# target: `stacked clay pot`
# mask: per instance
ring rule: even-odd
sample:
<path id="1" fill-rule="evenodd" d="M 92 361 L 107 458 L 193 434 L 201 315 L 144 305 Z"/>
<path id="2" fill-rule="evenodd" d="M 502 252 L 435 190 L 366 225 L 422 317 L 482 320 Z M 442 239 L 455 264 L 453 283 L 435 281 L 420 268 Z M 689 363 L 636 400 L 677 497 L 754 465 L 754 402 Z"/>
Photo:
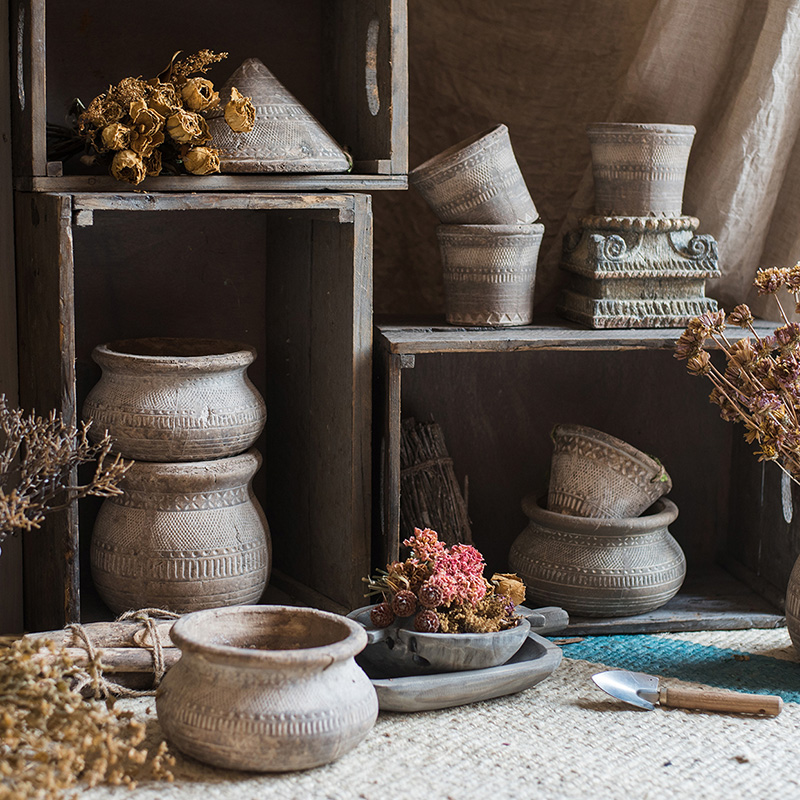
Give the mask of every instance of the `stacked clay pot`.
<path id="1" fill-rule="evenodd" d="M 499 125 L 455 145 L 417 167 L 409 175 L 411 182 L 424 197 L 443 224 L 437 230 L 443 265 L 446 320 L 456 325 L 502 327 L 528 324 L 532 321 L 534 284 L 539 250 L 545 227 L 536 221 L 538 215 L 515 158 L 506 125 Z"/>
<path id="2" fill-rule="evenodd" d="M 105 499 L 97 516 L 91 543 L 92 578 L 102 598 L 114 613 L 142 607 L 159 607 L 182 613 L 202 609 L 258 602 L 266 586 L 270 567 L 270 537 L 267 521 L 250 485 L 261 463 L 261 456 L 252 446 L 265 427 L 266 405 L 245 372 L 256 356 L 255 348 L 234 342 L 199 339 L 142 339 L 116 341 L 96 347 L 92 356 L 102 369 L 102 377 L 84 402 L 83 417 L 92 422 L 89 436 L 99 440 L 107 429 L 118 453 L 134 462 L 120 484 L 123 494 Z"/>
<path id="3" fill-rule="evenodd" d="M 554 449 L 547 503 L 535 497 L 526 498 L 522 505 L 530 524 L 511 546 L 510 565 L 528 587 L 528 598 L 562 607 L 574 616 L 611 617 L 642 614 L 662 606 L 678 592 L 686 573 L 685 555 L 667 528 L 679 516 L 677 506 L 664 496 L 673 486 L 661 463 L 623 441 L 595 429 L 577 425 L 557 425 L 553 432 Z"/>

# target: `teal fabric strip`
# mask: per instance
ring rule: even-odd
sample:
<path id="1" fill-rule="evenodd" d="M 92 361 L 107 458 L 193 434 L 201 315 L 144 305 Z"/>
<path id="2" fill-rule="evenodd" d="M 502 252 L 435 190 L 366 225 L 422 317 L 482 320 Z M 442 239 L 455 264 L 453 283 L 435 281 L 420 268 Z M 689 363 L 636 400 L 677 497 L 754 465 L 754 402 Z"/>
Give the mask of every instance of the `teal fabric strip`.
<path id="1" fill-rule="evenodd" d="M 752 655 L 739 651 L 665 638 L 653 635 L 588 636 L 581 642 L 561 646 L 565 657 L 590 661 L 614 668 L 625 669 L 678 679 L 736 691 L 779 695 L 787 702 L 800 702 L 800 664 L 763 655 Z"/>

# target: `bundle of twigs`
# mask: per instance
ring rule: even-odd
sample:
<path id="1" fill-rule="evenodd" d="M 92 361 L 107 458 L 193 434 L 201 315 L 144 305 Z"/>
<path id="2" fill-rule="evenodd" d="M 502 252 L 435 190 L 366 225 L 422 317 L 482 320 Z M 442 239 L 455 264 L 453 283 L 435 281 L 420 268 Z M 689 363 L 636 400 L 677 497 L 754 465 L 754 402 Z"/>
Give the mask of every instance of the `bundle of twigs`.
<path id="1" fill-rule="evenodd" d="M 412 417 L 402 421 L 401 450 L 400 455 L 401 479 L 400 523 L 402 533 L 410 535 L 415 527 L 434 529 L 439 535 L 439 539 L 449 545 L 459 543 L 472 544 L 472 534 L 465 501 L 456 478 L 452 460 L 449 456 L 441 427 L 436 423 L 417 423 Z"/>

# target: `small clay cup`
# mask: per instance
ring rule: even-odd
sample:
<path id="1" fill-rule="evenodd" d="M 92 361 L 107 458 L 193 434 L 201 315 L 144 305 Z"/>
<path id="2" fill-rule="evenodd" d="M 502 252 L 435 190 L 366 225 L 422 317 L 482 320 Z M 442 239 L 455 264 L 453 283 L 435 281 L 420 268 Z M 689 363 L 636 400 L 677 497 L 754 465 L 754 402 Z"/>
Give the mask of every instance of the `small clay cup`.
<path id="1" fill-rule="evenodd" d="M 410 182 L 422 195 L 443 223 L 464 224 L 531 224 L 539 217 L 514 155 L 507 126 L 500 124 L 454 145 L 415 168 L 409 175 Z"/>

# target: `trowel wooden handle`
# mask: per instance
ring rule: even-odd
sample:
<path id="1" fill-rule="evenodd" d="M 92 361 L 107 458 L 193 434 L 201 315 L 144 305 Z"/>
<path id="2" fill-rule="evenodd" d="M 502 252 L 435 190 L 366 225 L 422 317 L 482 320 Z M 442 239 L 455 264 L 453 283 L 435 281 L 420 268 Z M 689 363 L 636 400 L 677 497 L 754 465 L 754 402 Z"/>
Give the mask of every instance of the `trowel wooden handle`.
<path id="1" fill-rule="evenodd" d="M 770 715 L 774 716 L 779 714 L 783 706 L 782 698 L 778 696 L 718 691 L 662 687 L 660 691 L 659 698 L 661 705 L 679 708 Z"/>

